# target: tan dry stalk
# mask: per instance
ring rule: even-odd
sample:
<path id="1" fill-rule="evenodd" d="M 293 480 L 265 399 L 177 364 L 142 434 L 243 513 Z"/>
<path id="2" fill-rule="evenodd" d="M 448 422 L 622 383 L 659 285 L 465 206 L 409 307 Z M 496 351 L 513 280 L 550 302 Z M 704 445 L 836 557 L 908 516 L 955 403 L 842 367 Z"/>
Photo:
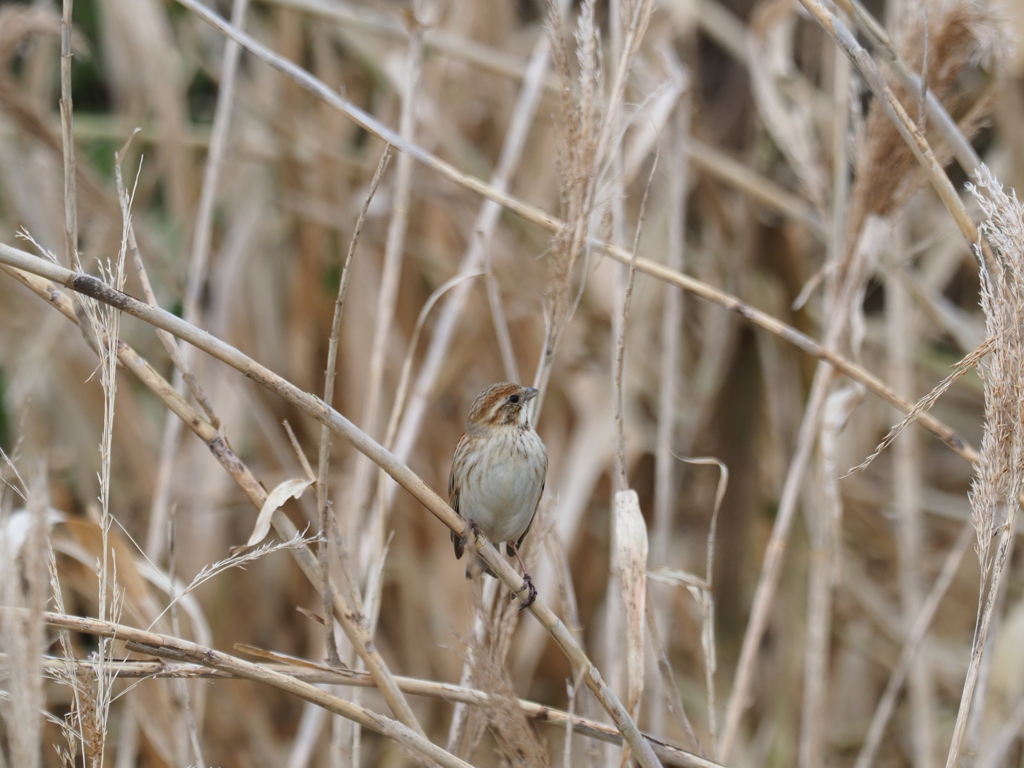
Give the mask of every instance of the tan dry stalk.
<path id="1" fill-rule="evenodd" d="M 920 610 L 923 599 L 924 575 L 921 570 L 925 552 L 925 530 L 921 502 L 924 483 L 918 435 L 912 432 L 894 446 L 893 467 L 893 491 L 899 551 L 899 574 L 900 600 L 904 626 L 909 628 Z M 913 351 L 920 343 L 919 324 L 912 310 L 910 296 L 896 273 L 898 265 L 892 263 L 886 271 L 886 303 L 889 344 L 888 358 L 894 388 L 901 393 L 910 394 L 917 390 L 914 373 Z M 909 683 L 910 727 L 915 767 L 932 768 L 935 763 L 933 726 L 936 712 L 930 665 L 926 656 L 920 654 L 912 664 Z M 899 247 L 891 261 L 896 262 L 905 251 L 906 236 L 905 227 L 897 226 Z"/>
<path id="2" fill-rule="evenodd" d="M 691 594 L 696 600 L 701 616 L 701 643 L 704 660 L 704 671 L 708 710 L 707 714 L 709 731 L 712 741 L 713 756 L 717 757 L 719 740 L 718 731 L 717 699 L 715 681 L 715 675 L 717 671 L 717 650 L 715 620 L 714 579 L 714 568 L 718 519 L 729 481 L 729 471 L 727 466 L 714 457 L 701 457 L 697 458 L 681 458 L 686 463 L 695 465 L 716 466 L 720 472 L 705 546 L 706 550 L 705 575 L 702 583 L 690 587 Z"/>
<path id="3" fill-rule="evenodd" d="M 374 306 L 376 312 L 367 371 L 366 394 L 362 418 L 363 430 L 375 439 L 380 439 L 384 389 L 384 369 L 391 346 L 392 328 L 405 253 L 412 185 L 413 159 L 403 152 L 396 160 L 394 189 L 380 274 L 379 292 Z M 358 578 L 363 578 L 382 551 L 386 535 L 383 509 L 376 514 L 370 504 L 377 471 L 372 461 L 356 456 L 351 485 L 346 493 L 342 514 L 352 531 L 363 527 L 368 533 L 360 538 L 360 547 L 356 563 Z M 417 112 L 424 100 L 419 93 L 423 62 L 421 21 L 415 16 L 423 10 L 418 2 L 411 8 L 410 23 L 415 28 L 406 51 L 401 97 L 400 135 L 407 143 L 415 143 L 418 127 Z"/>
<path id="4" fill-rule="evenodd" d="M 82 304 L 84 313 L 95 330 L 100 349 L 100 381 L 103 393 L 103 418 L 100 451 L 99 489 L 101 548 L 98 579 L 98 610 L 100 620 L 116 622 L 120 619 L 123 597 L 117 574 L 118 565 L 109 541 L 109 531 L 115 520 L 111 511 L 111 483 L 113 443 L 113 426 L 116 402 L 118 357 L 121 313 L 115 306 L 86 299 Z M 109 665 L 113 663 L 113 645 L 108 638 L 101 638 L 97 654 L 100 661 L 93 683 L 95 687 L 90 703 L 83 718 L 86 736 L 84 747 L 87 762 L 96 768 L 103 768 L 109 712 L 113 696 L 113 680 Z M 124 288 L 130 217 L 130 200 L 123 220 L 120 247 L 116 262 L 100 266 L 101 273 L 118 291 Z M 70 3 L 66 3 L 65 10 L 70 14 Z"/>
<path id="5" fill-rule="evenodd" d="M 331 406 L 333 402 L 342 313 L 350 277 L 353 257 L 369 206 L 385 174 L 391 155 L 391 146 L 387 145 L 381 157 L 356 221 L 342 270 L 333 315 L 329 339 L 324 388 L 324 402 Z M 328 478 L 331 445 L 329 428 L 322 426 L 320 434 L 317 481 L 317 503 L 321 536 L 325 538 L 319 547 L 320 571 L 320 588 L 325 619 L 331 614 L 330 607 L 333 603 L 330 573 L 332 530 L 331 520 L 333 516 L 328 499 Z M 334 664 L 340 664 L 334 631 L 334 622 L 325 620 L 325 645 L 328 659 Z M 345 565 L 345 573 L 351 573 L 351 563 Z M 355 591 L 350 584 L 350 599 Z M 339 555 L 348 558 L 342 550 Z"/>
<path id="6" fill-rule="evenodd" d="M 209 399 L 194 373 L 189 366 L 177 341 L 172 335 L 160 330 L 157 336 L 188 389 L 191 394 L 202 408 L 207 418 L 215 428 L 220 429 L 220 422 Z M 133 223 L 129 220 L 128 231 L 128 245 L 132 255 L 132 260 L 143 290 L 143 294 L 149 304 L 157 305 L 157 300 L 140 252 Z M 115 156 L 115 180 L 122 219 L 129 218 L 129 207 L 130 200 L 123 180 L 123 161 L 128 148 L 139 131 L 136 129 Z M 158 473 L 157 488 L 158 493 L 165 464 L 161 463 Z M 158 558 L 159 552 L 147 548 L 147 555 Z M 150 535 L 159 526 L 150 525 Z M 151 508 L 151 522 L 155 515 Z M 160 533 L 166 533 L 161 526 Z M 137 185 L 139 173 L 135 179 Z"/>
<path id="7" fill-rule="evenodd" d="M 911 627 L 907 633 L 899 659 L 892 672 L 874 713 L 855 763 L 855 768 L 869 768 L 877 764 L 877 754 L 888 723 L 895 709 L 898 697 L 913 661 L 919 653 L 928 630 L 944 595 L 949 588 L 973 537 L 974 527 L 969 521 L 962 529 L 958 538 L 947 554 L 939 573 L 929 593 L 923 601 Z"/>
<path id="8" fill-rule="evenodd" d="M 233 104 L 236 97 L 238 66 L 242 48 L 235 40 L 226 39 L 224 48 L 217 97 L 199 200 L 195 213 L 185 293 L 183 300 L 183 316 L 192 323 L 203 324 L 199 302 L 202 290 L 207 280 L 213 228 L 214 208 L 218 199 L 220 175 L 225 158 L 230 130 Z M 157 480 L 151 503 L 146 551 L 157 563 L 163 558 L 173 478 L 183 422 L 168 412 L 164 426 Z M 192 350 L 186 347 L 181 356 L 181 364 L 176 366 L 173 382 L 176 391 L 183 392 L 182 385 L 195 379 L 191 371 Z M 231 23 L 240 28 L 244 28 L 249 0 L 233 0 Z M 220 425 L 205 397 L 198 400 L 214 427 L 219 429 Z"/>
<path id="9" fill-rule="evenodd" d="M 75 290 L 166 330 L 234 368 L 255 382 L 281 397 L 347 440 L 359 451 L 370 457 L 443 523 L 469 542 L 491 569 L 514 592 L 525 595 L 523 581 L 510 564 L 493 549 L 482 536 L 475 536 L 466 523 L 420 478 L 392 454 L 366 435 L 341 414 L 325 405 L 322 400 L 303 391 L 223 341 L 165 311 L 140 302 L 128 295 L 112 289 L 101 280 L 86 274 L 78 274 L 0 243 L 0 261 L 12 267 L 36 274 Z M 585 681 L 611 716 L 643 767 L 659 765 L 658 759 L 620 702 L 570 632 L 545 603 L 538 599 L 528 608 L 550 634 L 575 669 L 583 673 Z M 318 570 L 314 556 L 303 550 L 309 560 L 299 560 L 308 577 L 316 584 Z M 288 538 L 295 534 L 294 527 L 281 516 L 291 529 Z M 408 705 L 400 694 L 393 700 Z M 361 625 L 353 621 L 352 630 L 361 630 Z M 381 675 L 382 661 L 374 659 Z M 344 618 L 351 620 L 357 618 L 351 614 Z M 275 514 L 275 528 L 279 518 Z M 410 710 L 408 716 L 415 722 Z"/>
<path id="10" fill-rule="evenodd" d="M 3 694 L 0 698 L 0 718 L 5 724 L 3 746 L 0 750 L 0 764 L 34 768 L 40 766 L 43 753 L 43 714 L 45 710 L 43 655 L 46 649 L 46 640 L 42 615 L 49 597 L 47 565 L 48 554 L 46 534 L 49 501 L 44 484 L 38 478 L 26 486 L 22 481 L 13 462 L 1 449 L 0 482 L 4 485 L 0 495 L 0 605 L 19 607 L 23 611 L 0 614 L 0 644 L 7 658 L 0 677 Z M 19 546 L 14 528 L 23 528 L 24 537 Z M 15 510 L 16 496 L 20 502 Z"/>
<path id="11" fill-rule="evenodd" d="M 574 98 L 568 58 L 559 17 L 553 13 L 549 14 L 548 31 L 552 41 L 553 60 L 562 80 L 559 158 L 559 188 L 566 225 L 557 227 L 550 242 L 549 275 L 550 314 L 542 359 L 535 378 L 535 385 L 540 391 L 535 407 L 536 415 L 540 412 L 559 340 L 574 311 L 582 292 L 582 278 L 579 289 L 573 285 L 581 260 L 585 263 L 590 244 L 591 219 L 598 214 L 597 198 L 604 166 L 616 166 L 610 155 L 611 137 L 621 131 L 620 121 L 626 85 L 652 12 L 650 0 L 637 0 L 622 5 L 625 27 L 608 95 L 603 94 L 604 75 L 600 60 L 600 31 L 595 21 L 593 1 L 583 2 L 576 31 L 576 54 L 581 70 L 578 80 L 579 98 Z"/>
<path id="12" fill-rule="evenodd" d="M 484 626 L 484 631 L 473 636 L 471 654 L 473 665 L 472 678 L 474 687 L 488 692 L 487 705 L 482 708 L 473 708 L 473 713 L 480 716 L 477 727 L 469 726 L 473 737 L 465 754 L 470 757 L 485 727 L 494 737 L 498 753 L 506 765 L 526 768 L 534 765 L 540 768 L 550 765 L 550 759 L 527 720 L 518 702 L 507 662 L 513 634 L 518 623 L 516 606 L 495 589 L 481 590 L 474 589 L 479 619 Z"/>
<path id="13" fill-rule="evenodd" d="M 464 688 L 472 685 L 478 668 L 477 654 L 486 647 L 486 636 L 488 629 L 486 609 L 493 609 L 498 585 L 495 580 L 486 580 L 483 584 L 479 578 L 470 583 L 473 597 L 472 636 L 462 649 L 465 654 L 461 671 L 459 685 Z M 475 716 L 470 707 L 470 702 L 457 701 L 453 709 L 447 736 L 447 749 L 453 753 L 469 757 L 481 737 L 486 726 L 486 717 Z"/>
<path id="14" fill-rule="evenodd" d="M 662 285 L 663 303 L 660 330 L 661 351 L 658 375 L 659 380 L 657 424 L 656 428 L 652 534 L 650 563 L 652 567 L 669 567 L 670 533 L 677 504 L 679 485 L 672 451 L 679 431 L 679 412 L 686 393 L 681 367 L 689 349 L 682 326 L 684 308 L 683 293 Z M 666 193 L 668 209 L 679 213 L 667 217 L 665 264 L 669 268 L 682 273 L 686 260 L 685 232 L 687 221 L 686 197 L 690 181 L 688 162 L 680 144 L 674 143 L 666 160 L 668 185 Z M 690 134 L 692 109 L 690 88 L 688 83 L 669 124 L 680 135 Z M 671 619 L 668 602 L 655 599 L 656 592 L 648 603 L 648 614 L 656 629 L 651 631 L 651 636 L 668 634 Z M 651 703 L 663 696 L 671 703 L 678 695 L 678 691 L 663 674 L 648 690 Z M 660 732 L 664 720 L 664 708 L 650 707 L 651 727 Z M 662 666 L 664 654 L 658 654 L 660 671 Z M 685 729 L 692 735 L 687 719 Z M 670 706 L 669 712 L 679 719 Z"/>
<path id="15" fill-rule="evenodd" d="M 785 157 L 797 178 L 804 195 L 818 211 L 824 212 L 827 208 L 828 177 L 812 109 L 813 99 L 807 93 L 808 86 L 798 69 L 792 53 L 794 46 L 793 37 L 799 18 L 797 7 L 788 0 L 771 0 L 757 5 L 750 24 L 749 44 L 751 89 L 758 112 L 773 140 Z"/>
<path id="16" fill-rule="evenodd" d="M 613 420 L 616 427 L 616 449 L 613 455 L 613 472 L 615 492 L 612 499 L 612 521 L 610 562 L 614 563 L 612 576 L 609 580 L 606 606 L 608 625 L 607 642 L 611 657 L 620 661 L 622 644 L 625 640 L 625 660 L 627 708 L 633 718 L 638 720 L 644 687 L 644 664 L 646 653 L 644 618 L 647 594 L 646 572 L 648 557 L 648 533 L 640 508 L 637 493 L 629 487 L 625 432 L 625 388 L 624 384 L 626 337 L 636 275 L 635 257 L 622 277 L 621 309 L 614 318 L 617 325 L 612 369 L 613 377 Z M 658 164 L 656 155 L 649 173 L 636 225 L 632 252 L 638 254 L 648 198 Z M 621 598 L 624 611 L 625 633 L 620 631 L 617 604 L 614 610 L 610 603 Z M 623 750 L 622 764 L 628 763 L 629 748 Z M 618 581 L 619 595 L 613 594 Z M 628 6 L 623 4 L 624 14 Z"/>
<path id="17" fill-rule="evenodd" d="M 955 370 L 912 406 L 901 421 L 893 426 L 871 454 L 855 467 L 849 470 L 849 474 L 865 470 L 902 432 L 905 428 L 919 419 L 921 415 L 930 410 L 958 379 L 978 367 L 982 359 L 992 350 L 993 339 L 987 339 L 970 352 L 954 366 Z M 977 455 L 967 458 L 972 463 L 976 463 Z"/>
<path id="18" fill-rule="evenodd" d="M 140 254 L 131 217 L 131 203 L 135 193 L 134 187 L 130 197 L 125 187 L 122 166 L 124 157 L 135 135 L 134 131 L 115 157 L 115 179 L 128 249 L 131 250 L 133 262 L 141 282 L 146 299 L 151 304 L 157 303 Z M 175 338 L 170 334 L 160 330 L 157 336 L 176 367 L 179 374 L 199 403 L 203 405 L 208 416 L 213 412 L 205 393 L 184 358 Z M 178 688 L 180 698 L 184 705 L 187 731 L 192 749 L 192 759 L 199 765 L 204 764 L 200 739 L 189 687 L 182 683 Z M 172 601 L 172 623 L 175 634 L 179 634 L 176 601 Z M 129 728 L 136 727 L 136 721 L 128 715 Z M 173 574 L 173 552 L 170 552 L 170 566 Z M 169 535 L 160 541 L 173 540 L 173 536 Z M 175 417 L 174 421 L 180 424 L 180 420 Z"/>
<path id="19" fill-rule="evenodd" d="M 669 714 L 676 720 L 688 739 L 688 748 L 704 757 L 705 751 L 688 716 L 676 680 L 674 671 L 655 619 L 654 600 L 647 600 L 645 618 L 651 650 L 656 660 L 656 666 L 662 683 L 661 687 Z"/>
<path id="20" fill-rule="evenodd" d="M 843 387 L 832 394 L 826 408 L 827 414 L 819 434 L 818 471 L 822 488 L 816 492 L 821 504 L 821 515 L 810 511 L 808 524 L 811 539 L 808 584 L 808 611 L 798 759 L 803 768 L 818 765 L 824 752 L 828 695 L 827 691 L 834 587 L 839 578 L 838 568 L 833 561 L 839 554 L 843 504 L 839 489 L 835 464 L 840 428 L 858 399 L 852 387 Z M 850 196 L 850 142 L 852 66 L 846 57 L 834 50 L 834 68 L 831 93 L 834 112 L 831 141 L 833 158 L 827 263 L 826 269 L 841 266 L 845 253 L 848 200 Z M 834 296 L 834 279 L 827 280 L 830 301 Z"/>
<path id="21" fill-rule="evenodd" d="M 541 362 L 534 378 L 534 384 L 540 391 L 534 406 L 535 419 L 539 417 L 558 342 L 576 307 L 580 290 L 575 284 L 578 263 L 585 258 L 586 238 L 593 210 L 593 195 L 597 184 L 598 166 L 604 159 L 599 153 L 599 98 L 603 89 L 603 73 L 599 56 L 600 38 L 594 19 L 595 5 L 593 0 L 587 0 L 581 6 L 574 35 L 576 42 L 575 54 L 580 66 L 578 83 L 574 83 L 561 18 L 551 8 L 546 26 L 552 49 L 552 60 L 562 84 L 559 103 L 558 162 L 559 192 L 565 227 L 555 228 L 549 244 L 547 329 Z M 618 104 L 609 101 L 608 112 L 617 111 Z M 574 96 L 574 84 L 579 90 L 579 97 Z"/>
<path id="22" fill-rule="evenodd" d="M 78 251 L 78 227 L 75 148 L 73 136 L 73 106 L 71 86 L 72 34 L 72 18 L 73 0 L 63 0 L 61 23 L 61 90 L 60 107 L 64 164 L 65 248 L 66 263 L 78 272 L 82 269 Z"/>
<path id="23" fill-rule="evenodd" d="M 831 392 L 824 407 L 818 439 L 817 469 L 819 482 L 811 492 L 815 502 L 806 515 L 809 529 L 810 543 L 807 595 L 807 619 L 803 673 L 803 697 L 801 703 L 801 724 L 798 751 L 800 768 L 813 768 L 821 763 L 824 754 L 825 734 L 828 722 L 828 678 L 833 619 L 834 589 L 840 577 L 840 549 L 843 514 L 843 502 L 839 487 L 837 460 L 841 433 L 849 417 L 861 400 L 862 391 L 854 385 L 846 385 Z"/>

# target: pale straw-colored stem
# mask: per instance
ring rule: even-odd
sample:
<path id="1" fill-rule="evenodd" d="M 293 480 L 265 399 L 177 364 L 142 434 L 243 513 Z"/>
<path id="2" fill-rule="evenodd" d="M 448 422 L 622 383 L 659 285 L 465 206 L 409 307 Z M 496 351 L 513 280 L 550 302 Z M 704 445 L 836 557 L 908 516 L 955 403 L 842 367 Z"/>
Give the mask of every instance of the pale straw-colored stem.
<path id="1" fill-rule="evenodd" d="M 201 323 L 199 300 L 207 278 L 213 230 L 214 209 L 216 205 L 219 181 L 228 142 L 233 105 L 236 93 L 238 65 L 243 47 L 236 41 L 225 39 L 217 98 L 198 205 L 196 211 L 183 307 L 183 316 L 192 323 Z M 172 490 L 171 486 L 181 435 L 182 421 L 168 412 L 163 431 L 156 483 L 150 508 L 146 549 L 148 555 L 158 562 L 162 558 L 167 539 L 166 532 Z M 240 29 L 244 26 L 249 0 L 233 0 L 231 23 Z M 181 352 L 185 366 L 175 372 L 173 383 L 177 391 L 183 391 L 184 376 L 191 367 L 192 350 L 187 348 Z"/>
<path id="2" fill-rule="evenodd" d="M 898 661 L 890 675 L 889 680 L 876 708 L 856 761 L 854 768 L 869 768 L 877 763 L 877 754 L 890 718 L 895 709 L 899 694 L 913 662 L 919 652 L 942 598 L 948 589 L 976 532 L 970 519 L 963 527 L 957 540 L 948 553 L 941 569 L 929 593 L 922 603 L 919 611 L 907 635 Z"/>

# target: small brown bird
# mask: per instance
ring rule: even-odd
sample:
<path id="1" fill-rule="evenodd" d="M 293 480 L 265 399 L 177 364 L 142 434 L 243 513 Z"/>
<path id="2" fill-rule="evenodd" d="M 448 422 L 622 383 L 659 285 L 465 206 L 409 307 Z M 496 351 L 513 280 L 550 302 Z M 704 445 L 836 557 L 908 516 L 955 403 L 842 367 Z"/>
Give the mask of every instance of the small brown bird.
<path id="1" fill-rule="evenodd" d="M 449 481 L 449 504 L 472 528 L 487 536 L 496 546 L 505 541 L 507 554 L 516 556 L 522 568 L 525 585 L 529 592 L 522 609 L 533 603 L 537 593 L 519 550 L 531 525 L 544 489 L 547 464 L 546 450 L 542 440 L 530 424 L 528 402 L 539 394 L 536 389 L 511 383 L 500 383 L 489 386 L 476 397 L 469 414 L 466 431 L 455 449 Z M 466 541 L 452 533 L 456 558 L 462 558 Z"/>

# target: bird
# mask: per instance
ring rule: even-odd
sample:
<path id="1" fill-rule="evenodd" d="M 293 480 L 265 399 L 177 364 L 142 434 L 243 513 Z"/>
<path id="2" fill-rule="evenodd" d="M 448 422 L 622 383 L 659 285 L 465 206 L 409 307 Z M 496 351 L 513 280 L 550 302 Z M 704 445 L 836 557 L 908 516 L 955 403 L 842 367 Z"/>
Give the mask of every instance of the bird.
<path id="1" fill-rule="evenodd" d="M 537 389 L 503 381 L 487 387 L 476 398 L 470 410 L 465 431 L 454 452 L 449 480 L 449 502 L 454 511 L 467 521 L 471 529 L 488 537 L 500 551 L 500 544 L 505 542 L 507 555 L 516 557 L 523 571 L 524 587 L 528 592 L 520 611 L 536 600 L 537 592 L 520 552 L 524 540 L 529 531 L 545 487 L 547 456 L 545 445 L 530 423 L 529 404 L 538 394 Z M 452 531 L 451 535 L 457 560 L 462 558 L 467 540 Z M 466 576 L 472 577 L 471 569 L 467 567 Z M 493 572 L 483 565 L 489 575 L 494 576 Z"/>

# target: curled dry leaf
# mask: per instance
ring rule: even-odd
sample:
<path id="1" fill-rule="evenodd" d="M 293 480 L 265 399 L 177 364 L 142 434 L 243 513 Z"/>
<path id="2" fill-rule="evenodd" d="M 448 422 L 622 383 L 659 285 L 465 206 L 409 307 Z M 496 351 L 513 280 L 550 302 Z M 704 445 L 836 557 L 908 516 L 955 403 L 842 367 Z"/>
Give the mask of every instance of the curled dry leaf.
<path id="1" fill-rule="evenodd" d="M 260 511 L 252 534 L 244 547 L 240 548 L 233 548 L 232 554 L 236 554 L 236 550 L 248 548 L 257 545 L 264 540 L 270 531 L 272 515 L 291 498 L 299 499 L 303 494 L 315 481 L 303 478 L 293 478 L 284 481 L 274 488 L 265 501 Z"/>

